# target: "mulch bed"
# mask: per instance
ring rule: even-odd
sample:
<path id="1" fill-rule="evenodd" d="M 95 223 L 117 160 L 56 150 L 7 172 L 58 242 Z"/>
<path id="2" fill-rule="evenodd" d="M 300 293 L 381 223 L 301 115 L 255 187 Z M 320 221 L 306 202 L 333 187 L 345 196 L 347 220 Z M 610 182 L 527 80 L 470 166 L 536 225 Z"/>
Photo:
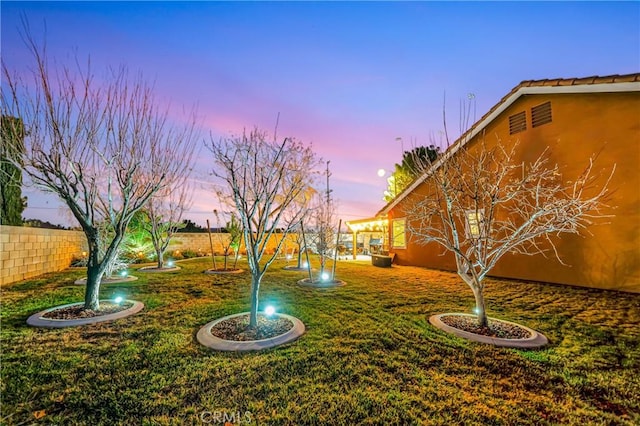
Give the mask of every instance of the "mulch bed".
<path id="1" fill-rule="evenodd" d="M 525 329 L 516 325 L 496 320 L 488 320 L 489 327 L 481 327 L 477 325 L 477 318 L 470 316 L 444 315 L 440 317 L 440 320 L 447 325 L 467 332 L 491 337 L 507 339 L 525 339 L 531 337 L 531 333 Z"/>
<path id="2" fill-rule="evenodd" d="M 220 322 L 211 328 L 211 333 L 215 336 L 222 339 L 234 341 L 245 341 L 260 340 L 275 337 L 285 333 L 295 326 L 289 319 L 278 317 L 268 318 L 263 315 L 258 314 L 258 326 L 254 329 L 249 328 L 249 314 L 240 316 L 234 317 Z"/>
<path id="3" fill-rule="evenodd" d="M 127 309 L 133 306 L 133 303 L 125 302 L 118 304 L 110 302 L 101 302 L 99 310 L 96 311 L 92 310 L 84 310 L 84 304 L 72 306 L 51 311 L 44 314 L 42 318 L 66 320 L 71 320 L 96 317 L 119 312 Z"/>

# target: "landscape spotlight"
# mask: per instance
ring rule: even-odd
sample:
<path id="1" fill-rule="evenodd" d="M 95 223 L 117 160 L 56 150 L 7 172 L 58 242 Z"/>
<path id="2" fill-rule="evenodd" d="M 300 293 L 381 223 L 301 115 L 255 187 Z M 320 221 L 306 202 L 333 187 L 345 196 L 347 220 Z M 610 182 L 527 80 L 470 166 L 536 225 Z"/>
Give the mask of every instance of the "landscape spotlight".
<path id="1" fill-rule="evenodd" d="M 114 302 L 117 304 L 119 304 L 123 301 L 123 297 L 122 296 L 118 296 L 114 298 Z"/>
<path id="2" fill-rule="evenodd" d="M 275 314 L 275 308 L 272 306 L 270 305 L 266 307 L 264 311 L 266 315 L 267 316 L 269 317 Z"/>
<path id="3" fill-rule="evenodd" d="M 129 273 L 125 270 L 124 270 L 120 272 L 120 274 L 122 277 L 126 277 L 128 274 Z"/>
<path id="4" fill-rule="evenodd" d="M 323 281 L 327 281 L 329 278 L 329 274 L 325 272 L 323 272 L 321 276 L 321 278 Z"/>
<path id="5" fill-rule="evenodd" d="M 174 262 L 173 260 L 169 260 L 167 263 L 168 268 L 169 267 L 173 267 L 174 266 Z"/>

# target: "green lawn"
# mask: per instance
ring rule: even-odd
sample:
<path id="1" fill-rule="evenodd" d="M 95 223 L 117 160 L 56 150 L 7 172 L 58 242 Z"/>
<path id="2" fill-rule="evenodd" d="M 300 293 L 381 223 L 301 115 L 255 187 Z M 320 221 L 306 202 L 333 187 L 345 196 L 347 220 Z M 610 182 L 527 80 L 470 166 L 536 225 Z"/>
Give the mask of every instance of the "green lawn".
<path id="1" fill-rule="evenodd" d="M 459 339 L 432 327 L 427 321 L 430 314 L 457 311 L 471 312 L 474 296 L 454 274 L 410 267 L 376 268 L 364 263 L 340 262 L 337 274 L 348 286 L 323 291 L 295 285 L 304 273 L 281 270 L 283 263 L 274 264 L 263 281 L 261 303 L 274 303 L 279 311 L 301 318 L 308 332 L 293 344 L 258 353 L 217 353 L 200 346 L 194 338 L 199 327 L 218 317 L 248 310 L 249 275 L 212 276 L 201 273 L 210 266 L 206 258 L 182 262 L 179 273 L 136 273 L 138 281 L 101 287 L 105 298 L 121 293 L 146 304 L 144 312 L 112 323 L 57 330 L 29 328 L 25 322 L 28 315 L 46 308 L 82 300 L 83 288 L 71 284 L 85 272 L 76 269 L 2 287 L 2 316 L 2 424 L 206 424 L 218 424 L 224 411 L 252 424 L 301 425 L 404 424 L 502 424 L 506 425 L 547 424 L 640 424 L 640 295 L 491 279 L 487 290 L 489 316 L 515 321 L 544 333 L 551 342 L 546 349 L 531 351 L 496 348 Z"/>

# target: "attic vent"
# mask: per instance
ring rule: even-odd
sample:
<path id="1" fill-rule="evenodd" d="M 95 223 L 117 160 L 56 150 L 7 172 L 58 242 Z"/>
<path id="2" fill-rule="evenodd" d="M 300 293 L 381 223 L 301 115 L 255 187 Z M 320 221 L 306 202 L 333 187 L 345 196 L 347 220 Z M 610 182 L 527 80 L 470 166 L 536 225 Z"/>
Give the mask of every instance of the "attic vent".
<path id="1" fill-rule="evenodd" d="M 537 127 L 551 122 L 552 120 L 551 106 L 550 101 L 537 106 L 532 107 L 531 111 L 532 119 L 532 127 Z"/>
<path id="2" fill-rule="evenodd" d="M 513 115 L 509 117 L 509 130 L 511 135 L 515 134 L 526 130 L 526 117 L 525 110 L 521 112 Z"/>

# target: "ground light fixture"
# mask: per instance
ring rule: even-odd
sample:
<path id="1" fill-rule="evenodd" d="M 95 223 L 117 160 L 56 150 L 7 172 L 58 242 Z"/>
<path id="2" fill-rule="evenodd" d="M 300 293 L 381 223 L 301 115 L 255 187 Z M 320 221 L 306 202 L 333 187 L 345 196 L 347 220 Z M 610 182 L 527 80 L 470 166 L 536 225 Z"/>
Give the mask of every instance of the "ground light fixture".
<path id="1" fill-rule="evenodd" d="M 174 262 L 173 260 L 169 260 L 167 263 L 168 268 L 169 267 L 173 267 L 175 263 Z"/>
<path id="2" fill-rule="evenodd" d="M 304 268 L 308 268 L 308 264 L 306 261 L 302 263 L 302 267 Z"/>
<path id="3" fill-rule="evenodd" d="M 265 307 L 264 311 L 266 316 L 270 317 L 274 315 L 275 313 L 275 309 L 273 306 L 269 305 Z"/>
<path id="4" fill-rule="evenodd" d="M 324 271 L 321 275 L 321 280 L 323 281 L 327 281 L 329 278 L 329 274 L 325 272 Z"/>
<path id="5" fill-rule="evenodd" d="M 121 302 L 124 300 L 122 296 L 118 296 L 114 298 L 114 302 L 117 304 L 123 303 Z"/>
<path id="6" fill-rule="evenodd" d="M 124 270 L 120 272 L 120 276 L 125 277 L 129 274 L 128 273 L 126 270 Z"/>

